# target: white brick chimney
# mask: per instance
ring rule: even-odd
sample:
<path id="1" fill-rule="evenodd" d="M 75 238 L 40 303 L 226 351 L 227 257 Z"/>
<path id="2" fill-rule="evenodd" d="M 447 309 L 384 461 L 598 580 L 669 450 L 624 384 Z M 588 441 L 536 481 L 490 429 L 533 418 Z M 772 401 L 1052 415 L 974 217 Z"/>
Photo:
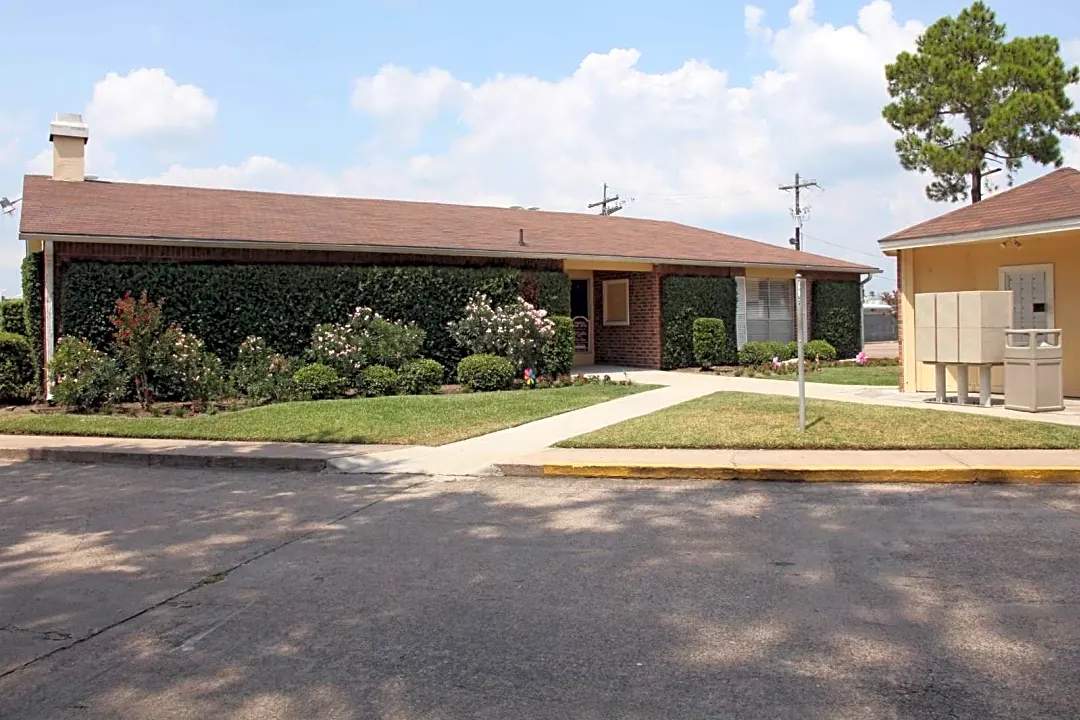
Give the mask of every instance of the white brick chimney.
<path id="1" fill-rule="evenodd" d="M 74 113 L 57 113 L 55 119 L 50 125 L 50 141 L 53 145 L 53 166 L 52 179 L 63 181 L 83 181 L 85 177 L 85 148 L 89 135 L 88 126 L 84 123 L 80 114 Z"/>

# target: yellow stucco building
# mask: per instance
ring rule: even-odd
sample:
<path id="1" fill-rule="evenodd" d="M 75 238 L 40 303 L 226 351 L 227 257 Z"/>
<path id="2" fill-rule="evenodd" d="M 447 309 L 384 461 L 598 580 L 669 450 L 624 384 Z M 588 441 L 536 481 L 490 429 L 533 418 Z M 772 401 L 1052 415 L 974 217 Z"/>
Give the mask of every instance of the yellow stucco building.
<path id="1" fill-rule="evenodd" d="M 915 293 L 984 290 L 1013 290 L 1013 328 L 1058 328 L 1062 329 L 1064 393 L 1069 397 L 1080 397 L 1080 170 L 1065 167 L 1012 189 L 899 232 L 879 241 L 882 251 L 896 258 L 899 302 L 900 350 L 902 368 L 901 389 L 911 392 L 934 391 L 934 367 L 916 362 L 914 303 Z M 1000 392 L 1000 368 L 995 368 L 994 384 Z M 950 387 L 955 388 L 955 378 L 950 376 Z"/>

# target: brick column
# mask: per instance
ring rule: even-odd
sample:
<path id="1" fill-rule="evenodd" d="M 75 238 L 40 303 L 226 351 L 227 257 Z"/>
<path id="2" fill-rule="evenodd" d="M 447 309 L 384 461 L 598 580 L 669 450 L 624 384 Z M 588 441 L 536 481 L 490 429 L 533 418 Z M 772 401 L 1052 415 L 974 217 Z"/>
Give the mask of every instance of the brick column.
<path id="1" fill-rule="evenodd" d="M 656 369 L 660 369 L 662 337 L 660 300 L 661 274 L 655 271 L 648 273 L 594 272 L 595 350 L 595 362 Z M 629 278 L 629 300 L 630 324 L 626 326 L 603 326 L 603 281 Z"/>

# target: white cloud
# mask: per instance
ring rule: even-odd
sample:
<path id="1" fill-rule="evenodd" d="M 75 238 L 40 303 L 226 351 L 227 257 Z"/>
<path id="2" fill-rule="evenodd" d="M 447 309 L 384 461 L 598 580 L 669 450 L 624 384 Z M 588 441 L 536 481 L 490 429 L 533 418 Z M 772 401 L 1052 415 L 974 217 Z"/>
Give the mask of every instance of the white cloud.
<path id="1" fill-rule="evenodd" d="M 143 68 L 134 70 L 123 76 L 112 71 L 94 86 L 93 95 L 86 109 L 86 119 L 92 134 L 105 139 L 153 135 L 185 134 L 199 131 L 211 125 L 216 115 L 216 103 L 199 87 L 189 84 L 179 84 L 162 69 Z"/>
<path id="2" fill-rule="evenodd" d="M 608 181 L 624 197 L 637 197 L 624 214 L 671 219 L 781 243 L 791 235 L 790 199 L 776 189 L 798 170 L 826 188 L 803 196 L 813 209 L 805 229 L 811 251 L 879 265 L 892 275 L 892 262 L 877 254 L 876 239 L 948 208 L 924 199 L 924 178 L 901 169 L 893 151 L 894 134 L 880 117 L 887 101 L 883 66 L 911 47 L 925 25 L 915 20 L 898 21 L 889 2 L 873 0 L 845 25 L 815 21 L 813 1 L 800 0 L 788 11 L 786 27 L 769 27 L 760 7 L 744 8 L 745 31 L 769 57 L 771 68 L 735 85 L 724 70 L 693 59 L 667 72 L 643 72 L 637 49 L 619 49 L 587 55 L 572 74 L 556 79 L 501 74 L 475 84 L 461 80 L 439 67 L 418 71 L 391 65 L 357 80 L 351 98 L 356 111 L 376 121 L 376 133 L 364 147 L 364 161 L 341 173 L 328 174 L 316 168 L 292 166 L 268 157 L 252 157 L 241 165 L 206 168 L 173 167 L 151 180 L 172 183 L 503 205 L 539 205 L 547 209 L 582 211 Z M 453 138 L 441 147 L 418 149 L 422 129 L 430 126 Z"/>

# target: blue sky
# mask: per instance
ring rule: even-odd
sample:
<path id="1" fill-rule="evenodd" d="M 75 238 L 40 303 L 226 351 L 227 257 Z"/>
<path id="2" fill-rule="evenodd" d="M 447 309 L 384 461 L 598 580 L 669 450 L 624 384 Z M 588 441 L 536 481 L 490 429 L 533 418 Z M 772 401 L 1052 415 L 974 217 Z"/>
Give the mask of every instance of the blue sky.
<path id="1" fill-rule="evenodd" d="M 365 0 L 358 2 L 97 2 L 62 6 L 9 0 L 4 5 L 0 66 L 8 70 L 0 106 L 0 195 L 18 196 L 23 172 L 46 170 L 47 125 L 57 110 L 84 112 L 91 126 L 91 172 L 116 179 L 477 203 L 536 204 L 548 209 L 577 210 L 596 197 L 604 181 L 635 200 L 625 213 L 666 218 L 780 243 L 790 234 L 789 201 L 775 187 L 798 169 L 826 187 L 808 199 L 814 207 L 806 228 L 811 251 L 872 263 L 877 237 L 945 209 L 921 199 L 921 180 L 899 170 L 879 114 L 884 98 L 882 66 L 934 19 L 964 6 L 955 2 L 754 2 L 755 10 L 736 2 L 590 2 L 500 3 L 483 1 Z M 1000 0 L 991 4 L 1014 34 L 1055 33 L 1065 42 L 1080 38 L 1080 19 L 1064 3 Z M 15 293 L 20 249 L 10 217 L 0 222 L 0 289 Z M 892 268 L 879 258 L 887 273 L 875 286 L 892 285 Z"/>

